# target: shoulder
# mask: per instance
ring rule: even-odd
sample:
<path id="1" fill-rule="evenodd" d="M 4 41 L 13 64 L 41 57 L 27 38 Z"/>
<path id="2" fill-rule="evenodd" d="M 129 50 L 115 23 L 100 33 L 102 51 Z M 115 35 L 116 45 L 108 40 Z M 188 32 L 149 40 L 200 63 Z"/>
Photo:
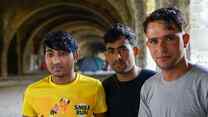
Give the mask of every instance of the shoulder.
<path id="1" fill-rule="evenodd" d="M 203 99 L 204 99 L 204 102 L 208 102 L 207 101 L 208 91 L 208 68 L 207 68 L 203 66 L 197 65 L 193 65 L 192 69 L 191 70 L 191 75 L 187 76 L 190 77 L 186 79 L 190 79 L 190 78 L 193 80 L 190 80 L 192 84 L 191 85 L 192 88 L 196 90 L 193 91 L 197 92 L 198 96 Z M 207 103 L 205 103 L 203 103 L 205 104 Z"/>
<path id="2" fill-rule="evenodd" d="M 151 77 L 156 74 L 156 72 L 148 69 L 142 69 L 140 75 L 143 77 L 149 77 L 147 78 Z"/>
<path id="3" fill-rule="evenodd" d="M 208 68 L 206 68 L 203 66 L 198 65 L 194 64 L 193 66 L 192 64 L 192 67 L 190 71 L 188 76 L 186 77 L 191 77 L 192 81 L 193 79 L 195 83 L 198 83 L 203 82 L 208 83 Z"/>
<path id="4" fill-rule="evenodd" d="M 208 76 L 208 68 L 207 68 L 203 66 L 197 65 L 192 65 L 193 67 L 192 66 L 192 70 L 195 74 L 199 74 L 204 76 Z"/>
<path id="5" fill-rule="evenodd" d="M 29 94 L 30 93 L 37 88 L 45 87 L 48 86 L 50 77 L 51 77 L 51 75 L 47 75 L 49 76 L 43 77 L 44 78 L 31 84 L 27 86 L 26 91 L 25 89 L 25 94 Z"/>
<path id="6" fill-rule="evenodd" d="M 103 80 L 102 83 L 104 87 L 109 85 L 113 84 L 113 82 L 116 77 L 115 73 L 114 75 L 111 76 Z"/>
<path id="7" fill-rule="evenodd" d="M 143 72 L 151 75 L 154 75 L 156 72 L 152 70 L 148 69 L 142 69 Z"/>
<path id="8" fill-rule="evenodd" d="M 155 73 L 146 81 L 148 85 L 150 82 L 150 84 L 154 83 L 158 83 L 161 79 L 162 75 L 159 71 L 159 73 Z"/>
<path id="9" fill-rule="evenodd" d="M 155 72 L 151 70 L 146 69 L 142 69 L 138 76 L 137 77 L 137 78 L 140 82 L 141 83 L 143 84 L 146 80 L 150 78 L 154 75 L 155 75 L 156 72 Z"/>
<path id="10" fill-rule="evenodd" d="M 116 74 L 114 74 L 108 77 L 101 82 L 106 83 L 112 82 L 115 77 L 116 79 Z"/>
<path id="11" fill-rule="evenodd" d="M 84 75 L 79 73 L 77 73 L 77 80 L 75 84 L 73 86 L 77 88 L 77 91 L 78 89 L 80 93 L 81 91 L 83 95 L 96 95 L 100 92 L 102 92 L 103 88 L 101 81 L 93 77 Z"/>
<path id="12" fill-rule="evenodd" d="M 150 99 L 151 101 L 151 98 L 154 94 L 156 91 L 157 90 L 161 90 L 157 88 L 159 87 L 158 86 L 160 85 L 161 74 L 159 73 L 157 73 L 150 78 L 145 81 L 141 89 L 141 93 L 139 94 L 141 94 L 141 98 L 144 100 L 148 101 L 148 103 Z"/>
<path id="13" fill-rule="evenodd" d="M 78 72 L 78 76 L 79 80 L 78 78 L 79 86 L 81 84 L 85 85 L 94 86 L 100 86 L 101 85 L 101 81 L 93 77 L 84 75 L 79 73 Z"/>
<path id="14" fill-rule="evenodd" d="M 200 86 L 202 85 L 208 88 L 208 84 L 207 86 L 208 82 L 208 68 L 207 68 L 203 66 L 197 65 L 193 65 L 192 69 L 191 70 L 191 76 L 188 77 L 191 77 L 193 79 L 193 83 L 195 84 L 199 84 L 197 85 Z"/>
<path id="15" fill-rule="evenodd" d="M 155 73 L 155 74 L 150 77 L 150 78 L 145 81 L 142 87 L 142 90 L 149 90 L 153 89 L 158 85 L 159 85 L 161 77 L 161 73 Z"/>

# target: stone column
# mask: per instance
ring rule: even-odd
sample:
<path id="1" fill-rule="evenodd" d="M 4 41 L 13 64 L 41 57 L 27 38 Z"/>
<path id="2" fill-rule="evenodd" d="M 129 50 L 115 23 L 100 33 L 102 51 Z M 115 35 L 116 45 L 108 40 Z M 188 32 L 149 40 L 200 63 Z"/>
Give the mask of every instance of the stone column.
<path id="1" fill-rule="evenodd" d="M 141 48 L 141 52 L 137 60 L 136 61 L 137 64 L 141 67 L 145 67 L 146 63 L 146 53 L 145 38 L 143 30 L 143 28 L 142 24 L 146 16 L 146 6 L 145 1 L 141 0 L 135 0 L 136 14 L 136 29 L 137 39 L 138 47 Z"/>
<path id="2" fill-rule="evenodd" d="M 3 24 L 2 11 L 0 11 L 0 70 L 1 71 L 2 68 L 1 67 L 2 51 L 3 45 Z M 0 72 L 0 76 L 1 76 L 1 72 Z M 0 8 L 0 10 L 1 10 L 1 9 Z"/>
<path id="3" fill-rule="evenodd" d="M 7 57 L 8 49 L 8 45 L 5 38 L 4 40 L 3 38 L 3 44 L 2 51 L 1 55 L 2 53 L 1 58 L 2 56 L 1 61 L 1 73 L 2 79 L 6 79 L 8 74 L 7 71 Z"/>
<path id="4" fill-rule="evenodd" d="M 2 31 L 3 35 L 3 44 L 1 56 L 1 73 L 2 79 L 7 79 L 8 74 L 8 70 L 7 70 L 8 68 L 7 63 L 8 55 L 7 57 L 8 53 L 8 50 L 10 42 L 12 38 L 10 34 L 10 32 L 14 31 L 13 30 L 12 26 L 14 26 L 10 24 L 10 20 L 11 21 L 13 16 L 14 16 L 12 9 L 8 10 L 7 8 L 6 11 L 5 9 L 2 15 L 3 27 Z"/>
<path id="5" fill-rule="evenodd" d="M 5 33 L 7 29 L 7 27 L 9 15 L 3 15 L 2 18 L 3 24 L 3 28 L 2 26 L 3 30 L 2 28 L 3 40 L 2 38 L 3 41 L 1 53 L 1 74 L 2 78 L 1 76 L 2 79 L 6 79 L 8 74 L 7 71 L 7 56 L 9 45 L 8 41 L 9 42 L 7 39 L 8 39 L 6 35 L 5 34 Z"/>
<path id="6" fill-rule="evenodd" d="M 22 54 L 23 50 L 21 50 L 21 36 L 19 31 L 18 30 L 16 34 L 17 44 L 16 42 L 17 46 L 16 48 L 17 50 L 16 49 L 17 55 L 17 66 L 18 70 L 17 68 L 18 72 L 17 70 L 17 75 L 22 75 L 23 73 L 22 67 L 23 69 L 22 64 L 23 66 L 22 62 L 23 56 L 22 58 L 23 52 Z"/>

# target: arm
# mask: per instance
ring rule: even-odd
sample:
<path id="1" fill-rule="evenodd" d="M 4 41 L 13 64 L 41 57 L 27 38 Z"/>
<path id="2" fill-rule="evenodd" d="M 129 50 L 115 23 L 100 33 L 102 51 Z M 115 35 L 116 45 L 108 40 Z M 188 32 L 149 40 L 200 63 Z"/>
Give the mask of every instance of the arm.
<path id="1" fill-rule="evenodd" d="M 140 105 L 139 110 L 138 117 L 152 117 L 151 113 L 151 109 L 150 111 L 149 106 L 145 97 L 148 97 L 144 94 L 146 94 L 144 88 L 144 86 L 141 90 L 140 99 Z"/>
<path id="2" fill-rule="evenodd" d="M 32 98 L 28 96 L 28 91 L 27 89 L 24 93 L 23 97 L 22 110 L 21 115 L 22 113 L 22 117 L 37 117 L 37 115 L 36 115 L 34 110 L 31 104 L 31 100 L 32 100 L 34 99 L 30 99 Z"/>
<path id="3" fill-rule="evenodd" d="M 95 99 L 96 101 L 96 102 L 93 112 L 94 112 L 94 116 L 97 117 L 106 117 L 105 114 L 106 116 L 107 107 L 106 103 L 106 99 L 104 89 L 101 83 L 102 82 L 98 82 L 97 90 L 97 94 Z"/>
<path id="4" fill-rule="evenodd" d="M 138 117 L 152 117 L 151 114 L 150 109 L 149 109 L 147 104 L 144 103 L 147 103 L 141 100 L 140 101 L 140 106 L 139 110 Z"/>

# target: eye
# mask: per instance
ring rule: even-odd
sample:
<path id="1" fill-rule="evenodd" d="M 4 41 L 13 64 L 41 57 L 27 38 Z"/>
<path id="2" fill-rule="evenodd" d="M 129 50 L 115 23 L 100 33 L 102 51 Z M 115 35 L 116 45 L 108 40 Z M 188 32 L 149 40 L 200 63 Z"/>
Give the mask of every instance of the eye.
<path id="1" fill-rule="evenodd" d="M 59 56 L 63 56 L 67 55 L 67 52 L 63 51 L 59 51 L 58 54 Z"/>
<path id="2" fill-rule="evenodd" d="M 107 48 L 106 52 L 110 54 L 113 54 L 114 53 L 114 49 L 110 48 Z"/>
<path id="3" fill-rule="evenodd" d="M 149 39 L 148 42 L 149 43 L 153 45 L 156 45 L 158 42 L 159 41 L 155 38 L 151 38 L 153 39 Z"/>
<path id="4" fill-rule="evenodd" d="M 51 52 L 46 52 L 46 56 L 49 57 L 53 57 L 53 53 Z"/>
<path id="5" fill-rule="evenodd" d="M 121 52 L 125 52 L 129 50 L 128 49 L 127 47 L 123 45 L 124 46 L 122 46 L 117 49 Z"/>
<path id="6" fill-rule="evenodd" d="M 170 42 L 175 41 L 178 37 L 173 34 L 171 34 L 166 36 L 165 37 L 166 41 Z"/>

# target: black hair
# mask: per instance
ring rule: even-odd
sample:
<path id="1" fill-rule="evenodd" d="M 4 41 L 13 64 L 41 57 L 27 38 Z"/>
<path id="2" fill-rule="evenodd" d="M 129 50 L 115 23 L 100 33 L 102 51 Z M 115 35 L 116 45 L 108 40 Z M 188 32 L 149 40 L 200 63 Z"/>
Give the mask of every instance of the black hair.
<path id="1" fill-rule="evenodd" d="M 148 24 L 155 21 L 161 21 L 165 23 L 166 27 L 168 30 L 172 30 L 176 28 L 176 31 L 181 32 L 183 31 L 185 23 L 185 19 L 184 19 L 182 14 L 180 10 L 175 7 L 171 7 L 167 8 L 161 8 L 157 10 L 156 10 L 149 15 L 145 20 L 143 24 L 144 31 L 146 34 Z"/>
<path id="2" fill-rule="evenodd" d="M 45 36 L 43 42 L 44 54 L 45 52 L 47 47 L 53 49 L 57 50 L 61 50 L 69 52 L 69 53 L 71 52 L 75 53 L 73 52 L 77 51 L 78 47 L 76 40 L 74 39 L 70 33 L 62 31 L 57 31 L 55 32 L 48 32 Z"/>
<path id="3" fill-rule="evenodd" d="M 124 36 L 127 40 L 128 38 L 129 43 L 132 45 L 133 45 L 136 43 L 134 42 L 136 37 L 134 32 L 126 25 L 119 23 L 115 23 L 117 24 L 112 25 L 112 27 L 105 33 L 103 39 L 104 37 L 104 42 L 107 43 L 112 43 L 120 39 L 121 36 Z"/>

